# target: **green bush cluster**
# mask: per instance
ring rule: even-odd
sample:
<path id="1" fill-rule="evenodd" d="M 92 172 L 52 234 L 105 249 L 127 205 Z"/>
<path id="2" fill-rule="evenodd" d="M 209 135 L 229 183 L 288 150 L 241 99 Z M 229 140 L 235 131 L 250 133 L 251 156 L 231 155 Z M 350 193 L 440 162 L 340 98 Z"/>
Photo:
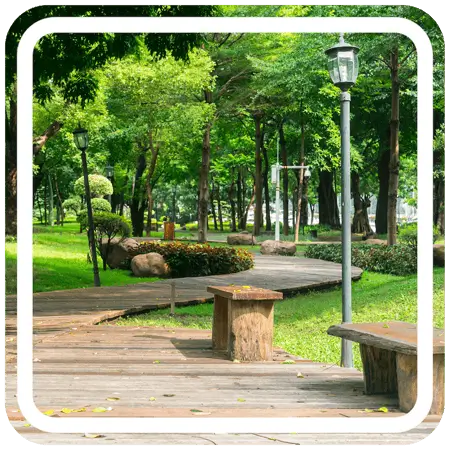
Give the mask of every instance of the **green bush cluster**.
<path id="1" fill-rule="evenodd" d="M 142 242 L 137 249 L 130 254 L 130 262 L 133 257 L 139 254 L 145 254 L 153 252 L 161 254 L 164 258 L 170 269 L 172 277 L 176 278 L 183 277 L 191 277 L 215 275 L 234 273 L 249 269 L 253 267 L 254 263 L 252 254 L 246 250 L 227 247 L 212 247 L 207 244 L 187 244 L 179 242 L 171 242 L 167 243 L 157 242 Z"/>
<path id="2" fill-rule="evenodd" d="M 95 174 L 89 174 L 88 177 L 89 184 L 91 196 L 92 198 L 96 197 L 100 197 L 106 195 L 113 195 L 113 187 L 111 182 L 105 177 L 101 175 Z M 84 178 L 83 176 L 75 181 L 74 186 L 74 192 L 78 195 L 84 196 L 85 194 Z"/>
<path id="3" fill-rule="evenodd" d="M 352 245 L 352 265 L 370 271 L 401 276 L 417 273 L 417 253 L 413 247 L 399 244 L 393 246 L 360 244 L 362 245 Z M 309 245 L 305 252 L 305 257 L 325 260 L 340 263 L 342 262 L 342 253 L 341 246 L 336 244 Z"/>
<path id="4" fill-rule="evenodd" d="M 418 236 L 418 227 L 417 223 L 409 223 L 400 226 L 398 230 L 398 238 L 399 242 L 412 247 L 417 252 Z M 433 230 L 433 244 L 439 238 L 440 234 L 438 227 L 434 225 Z"/>

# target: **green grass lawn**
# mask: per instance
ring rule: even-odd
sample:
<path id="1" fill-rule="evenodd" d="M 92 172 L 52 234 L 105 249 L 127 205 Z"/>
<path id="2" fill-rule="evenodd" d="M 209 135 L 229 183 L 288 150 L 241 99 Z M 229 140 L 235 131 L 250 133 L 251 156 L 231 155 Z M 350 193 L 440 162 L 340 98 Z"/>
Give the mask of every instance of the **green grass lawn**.
<path id="1" fill-rule="evenodd" d="M 275 303 L 275 316 L 274 344 L 281 347 L 292 354 L 316 361 L 340 364 L 340 339 L 326 335 L 326 331 L 330 325 L 341 323 L 341 289 L 337 288 L 329 291 L 311 292 Z M 365 272 L 360 281 L 353 283 L 353 322 L 382 322 L 394 320 L 417 323 L 417 276 L 400 277 L 369 272 Z M 203 304 L 177 308 L 175 317 L 171 317 L 168 310 L 157 310 L 144 314 L 119 319 L 116 323 L 120 325 L 171 327 L 182 327 L 202 329 L 211 329 L 213 304 Z M 434 324 L 438 327 L 444 327 L 444 268 L 434 268 Z M 357 344 L 354 344 L 355 367 L 362 368 Z"/>
<path id="2" fill-rule="evenodd" d="M 79 223 L 67 223 L 62 226 L 47 227 L 35 225 L 35 232 L 33 236 L 33 291 L 36 292 L 93 287 L 93 276 L 92 265 L 87 263 L 88 243 L 85 233 L 79 234 Z M 109 270 L 103 271 L 101 257 L 99 260 L 101 286 L 110 286 L 132 284 L 143 282 L 156 281 L 159 278 L 134 278 L 130 272 L 122 270 Z M 6 241 L 6 294 L 15 294 L 17 282 L 17 252 L 16 243 Z"/>

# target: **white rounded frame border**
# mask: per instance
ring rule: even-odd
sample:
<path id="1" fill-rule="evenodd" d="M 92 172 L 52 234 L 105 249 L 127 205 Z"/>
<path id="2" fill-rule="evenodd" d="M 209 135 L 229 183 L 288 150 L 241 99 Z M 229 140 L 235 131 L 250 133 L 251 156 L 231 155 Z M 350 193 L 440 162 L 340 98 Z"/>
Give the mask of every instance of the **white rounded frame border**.
<path id="1" fill-rule="evenodd" d="M 45 432 L 72 433 L 76 432 L 117 433 L 371 433 L 392 433 L 408 431 L 422 422 L 428 414 L 432 400 L 433 292 L 432 225 L 433 165 L 433 57 L 431 44 L 425 32 L 417 25 L 407 19 L 397 18 L 317 18 L 313 17 L 287 18 L 224 18 L 220 17 L 198 18 L 48 18 L 35 23 L 24 34 L 19 44 L 17 77 L 18 93 L 18 252 L 17 309 L 17 394 L 20 410 L 32 425 Z M 419 213 L 418 260 L 418 392 L 416 406 L 406 415 L 393 418 L 304 418 L 300 417 L 284 418 L 110 418 L 51 418 L 40 412 L 33 401 L 33 354 L 32 223 L 32 175 L 33 59 L 33 49 L 40 38 L 49 33 L 82 33 L 97 32 L 144 33 L 189 33 L 222 32 L 271 33 L 342 33 L 402 33 L 416 45 L 418 64 L 418 138 L 418 209 Z"/>

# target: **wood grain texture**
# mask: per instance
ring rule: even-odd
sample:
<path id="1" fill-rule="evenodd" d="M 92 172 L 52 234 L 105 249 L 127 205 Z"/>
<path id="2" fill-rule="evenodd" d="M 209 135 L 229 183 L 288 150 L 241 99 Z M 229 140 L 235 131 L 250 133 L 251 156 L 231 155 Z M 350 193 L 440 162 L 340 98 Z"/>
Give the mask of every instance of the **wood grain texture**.
<path id="1" fill-rule="evenodd" d="M 396 353 L 391 351 L 378 348 L 364 344 L 360 344 L 360 352 L 363 365 L 363 369 L 365 388 L 365 394 L 397 394 L 397 378 L 396 357 Z"/>
<path id="2" fill-rule="evenodd" d="M 213 323 L 212 328 L 212 345 L 213 349 L 220 350 L 227 350 L 228 348 L 229 321 L 228 304 L 229 300 L 226 298 L 215 294 L 214 301 Z"/>
<path id="3" fill-rule="evenodd" d="M 398 388 L 399 406 L 401 411 L 408 412 L 414 407 L 417 397 L 417 357 L 413 355 L 406 355 L 397 353 L 397 368 Z M 433 356 L 433 399 L 429 414 L 442 414 L 445 406 L 445 400 L 444 396 L 445 392 L 444 374 L 445 370 L 444 359 L 444 355 L 439 354 Z"/>
<path id="4" fill-rule="evenodd" d="M 228 350 L 230 359 L 242 361 L 271 361 L 273 358 L 273 331 L 274 309 L 274 302 L 271 300 L 242 301 L 229 299 L 229 335 Z"/>
<path id="5" fill-rule="evenodd" d="M 206 291 L 215 294 L 213 295 L 218 295 L 224 298 L 235 300 L 254 300 L 252 301 L 261 300 L 279 300 L 283 299 L 283 293 L 261 288 L 257 288 L 253 286 L 244 286 L 235 285 L 231 286 L 208 286 Z"/>
<path id="6" fill-rule="evenodd" d="M 413 355 L 417 355 L 417 326 L 410 323 L 389 321 L 391 322 L 369 323 L 357 323 L 334 325 L 327 330 L 328 334 L 379 348 L 403 353 Z M 434 330 L 433 350 L 434 354 L 443 354 L 445 350 L 444 330 L 436 328 Z"/>

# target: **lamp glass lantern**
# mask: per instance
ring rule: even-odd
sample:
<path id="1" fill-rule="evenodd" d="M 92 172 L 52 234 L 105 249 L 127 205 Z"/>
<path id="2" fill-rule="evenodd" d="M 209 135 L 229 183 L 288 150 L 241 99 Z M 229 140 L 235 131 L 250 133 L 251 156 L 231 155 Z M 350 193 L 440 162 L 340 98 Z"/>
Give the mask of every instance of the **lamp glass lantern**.
<path id="1" fill-rule="evenodd" d="M 325 52 L 328 57 L 328 69 L 332 80 L 335 85 L 339 87 L 342 91 L 346 91 L 355 84 L 359 70 L 359 63 L 358 56 L 359 48 L 351 45 L 345 42 L 342 33 L 341 35 L 339 43 L 325 51 Z"/>
<path id="2" fill-rule="evenodd" d="M 114 170 L 113 166 L 111 166 L 108 162 L 106 166 L 105 165 L 105 170 L 106 176 L 108 179 L 112 178 L 114 174 Z"/>
<path id="3" fill-rule="evenodd" d="M 87 130 L 80 127 L 73 131 L 74 142 L 79 150 L 86 150 L 88 147 L 88 132 Z"/>
<path id="4" fill-rule="evenodd" d="M 311 177 L 311 173 L 309 169 L 310 168 L 306 168 L 305 172 L 304 173 L 304 177 L 305 179 L 309 179 Z"/>

